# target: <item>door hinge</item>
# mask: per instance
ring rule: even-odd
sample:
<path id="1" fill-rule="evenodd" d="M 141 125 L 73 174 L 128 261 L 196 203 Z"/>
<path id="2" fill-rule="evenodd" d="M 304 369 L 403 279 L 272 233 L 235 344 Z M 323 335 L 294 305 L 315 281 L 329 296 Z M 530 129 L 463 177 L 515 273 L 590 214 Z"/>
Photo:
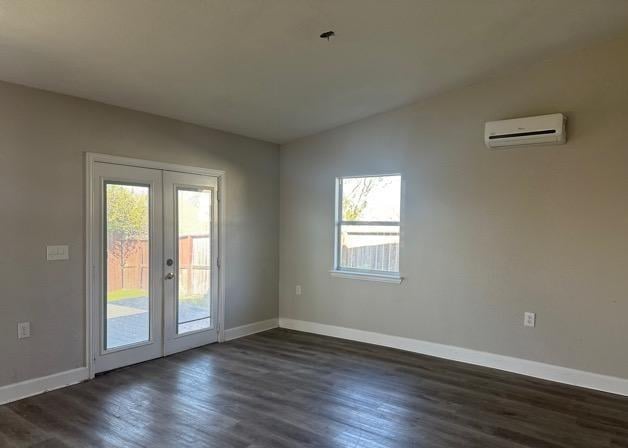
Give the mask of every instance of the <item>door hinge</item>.
<path id="1" fill-rule="evenodd" d="M 221 200 L 221 194 L 220 190 L 217 190 L 216 195 L 217 201 L 220 202 Z"/>
<path id="2" fill-rule="evenodd" d="M 220 258 L 216 258 L 218 259 L 216 260 L 218 269 L 220 269 L 221 265 L 220 262 Z"/>

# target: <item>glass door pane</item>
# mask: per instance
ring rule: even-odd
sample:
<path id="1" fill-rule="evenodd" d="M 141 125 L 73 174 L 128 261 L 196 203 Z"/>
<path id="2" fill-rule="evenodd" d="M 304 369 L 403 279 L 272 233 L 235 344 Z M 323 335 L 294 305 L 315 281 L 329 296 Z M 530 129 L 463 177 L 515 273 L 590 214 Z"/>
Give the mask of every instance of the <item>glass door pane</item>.
<path id="1" fill-rule="evenodd" d="M 211 190 L 205 189 L 177 188 L 177 230 L 178 246 L 177 250 L 178 270 L 178 285 L 176 293 L 177 313 L 177 333 L 180 334 L 210 328 L 211 308 L 211 217 L 212 199 Z"/>
<path id="2" fill-rule="evenodd" d="M 149 218 L 150 186 L 107 182 L 105 186 L 105 208 L 104 231 L 105 240 L 104 266 L 105 282 L 104 313 L 105 349 L 108 350 L 148 341 L 150 337 L 150 327 L 149 290 L 150 278 L 149 251 L 150 245 Z"/>

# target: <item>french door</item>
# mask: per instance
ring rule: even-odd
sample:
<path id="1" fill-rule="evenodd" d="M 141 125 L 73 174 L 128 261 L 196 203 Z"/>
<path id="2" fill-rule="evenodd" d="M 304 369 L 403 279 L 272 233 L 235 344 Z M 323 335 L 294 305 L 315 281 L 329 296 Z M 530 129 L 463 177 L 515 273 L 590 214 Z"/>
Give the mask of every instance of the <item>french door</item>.
<path id="1" fill-rule="evenodd" d="M 165 260 L 164 307 L 165 355 L 217 341 L 217 328 L 213 321 L 217 313 L 218 282 L 217 249 L 217 209 L 216 204 L 217 179 L 199 175 L 165 171 L 163 175 L 164 189 L 164 254 Z"/>
<path id="2" fill-rule="evenodd" d="M 93 360 L 96 373 L 148 360 L 217 341 L 218 266 L 217 247 L 218 220 L 217 193 L 218 183 L 216 177 L 100 162 L 94 162 L 92 173 L 92 263 L 93 273 L 92 310 Z"/>

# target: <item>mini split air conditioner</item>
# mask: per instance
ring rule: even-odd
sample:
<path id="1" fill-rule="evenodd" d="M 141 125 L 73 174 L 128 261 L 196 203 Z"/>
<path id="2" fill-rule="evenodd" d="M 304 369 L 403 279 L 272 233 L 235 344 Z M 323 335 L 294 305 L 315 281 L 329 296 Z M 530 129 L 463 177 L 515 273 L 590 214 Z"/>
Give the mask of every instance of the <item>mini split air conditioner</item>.
<path id="1" fill-rule="evenodd" d="M 532 145 L 547 144 L 564 144 L 566 141 L 566 117 L 561 113 L 489 122 L 485 123 L 485 143 L 488 148 L 500 148 L 512 146 Z"/>

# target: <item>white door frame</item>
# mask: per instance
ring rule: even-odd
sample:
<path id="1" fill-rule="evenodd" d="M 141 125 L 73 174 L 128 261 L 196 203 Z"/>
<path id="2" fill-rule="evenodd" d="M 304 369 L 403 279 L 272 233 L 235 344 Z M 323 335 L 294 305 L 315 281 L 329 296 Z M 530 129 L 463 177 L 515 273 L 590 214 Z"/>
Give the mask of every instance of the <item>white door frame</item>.
<path id="1" fill-rule="evenodd" d="M 89 371 L 89 379 L 95 377 L 93 345 L 95 329 L 92 324 L 92 308 L 94 289 L 94 267 L 92 263 L 94 253 L 92 229 L 94 223 L 93 178 L 93 168 L 95 162 L 100 162 L 121 165 L 156 169 L 209 176 L 218 178 L 218 264 L 219 268 L 218 289 L 218 342 L 224 342 L 225 287 L 226 269 L 225 257 L 226 229 L 225 223 L 226 211 L 226 171 L 130 158 L 97 153 L 85 152 L 85 208 L 86 212 L 85 223 L 85 345 L 86 366 Z"/>

